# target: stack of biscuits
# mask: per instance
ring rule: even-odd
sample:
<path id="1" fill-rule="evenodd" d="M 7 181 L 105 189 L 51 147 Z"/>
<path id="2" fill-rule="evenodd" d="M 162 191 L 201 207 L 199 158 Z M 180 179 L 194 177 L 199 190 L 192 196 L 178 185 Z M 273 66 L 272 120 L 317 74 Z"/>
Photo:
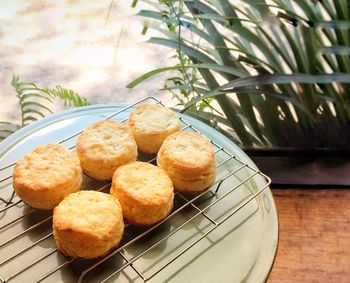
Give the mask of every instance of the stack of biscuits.
<path id="1" fill-rule="evenodd" d="M 53 232 L 57 247 L 66 256 L 89 259 L 103 256 L 120 243 L 124 229 L 123 217 L 132 224 L 141 226 L 154 224 L 166 218 L 173 208 L 174 190 L 189 193 L 198 193 L 210 187 L 215 180 L 215 157 L 210 141 L 198 133 L 180 132 L 180 122 L 175 112 L 162 106 L 154 104 L 143 104 L 132 110 L 127 126 L 112 119 L 99 121 L 91 125 L 78 137 L 75 154 L 55 143 L 39 147 L 16 163 L 13 178 L 15 193 L 26 203 L 35 208 L 53 210 Z M 82 182 L 82 172 L 96 180 L 112 180 L 110 194 L 92 191 L 80 191 Z M 144 162 L 137 161 L 138 151 L 157 155 L 157 166 Z"/>

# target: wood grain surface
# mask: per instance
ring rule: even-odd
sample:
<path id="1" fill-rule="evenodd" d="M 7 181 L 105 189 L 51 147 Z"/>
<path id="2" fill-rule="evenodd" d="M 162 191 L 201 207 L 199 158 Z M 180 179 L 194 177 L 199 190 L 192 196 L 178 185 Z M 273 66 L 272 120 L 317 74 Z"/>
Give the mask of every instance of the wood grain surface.
<path id="1" fill-rule="evenodd" d="M 334 282 L 341 283 L 350 282 L 350 189 L 278 189 L 272 189 L 276 205 L 279 218 L 279 245 L 276 260 L 274 266 L 267 282 L 271 283 L 280 282 Z"/>

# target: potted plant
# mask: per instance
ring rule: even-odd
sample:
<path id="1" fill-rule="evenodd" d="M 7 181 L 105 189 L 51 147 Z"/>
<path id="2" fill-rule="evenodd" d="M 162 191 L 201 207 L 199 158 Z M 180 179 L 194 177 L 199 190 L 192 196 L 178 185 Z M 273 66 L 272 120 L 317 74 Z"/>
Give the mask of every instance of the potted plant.
<path id="1" fill-rule="evenodd" d="M 348 162 L 350 143 L 350 3 L 346 0 L 320 1 L 303 0 L 239 1 L 219 0 L 179 1 L 144 1 L 152 5 L 150 10 L 141 10 L 138 14 L 147 19 L 143 32 L 150 28 L 159 32 L 160 36 L 150 38 L 148 42 L 174 48 L 176 61 L 174 65 L 151 71 L 134 80 L 127 87 L 134 87 L 146 79 L 161 72 L 174 71 L 164 84 L 164 90 L 171 91 L 180 104 L 180 110 L 200 119 L 217 128 L 238 143 L 276 183 L 323 184 L 350 185 L 349 173 L 338 171 L 350 169 Z"/>

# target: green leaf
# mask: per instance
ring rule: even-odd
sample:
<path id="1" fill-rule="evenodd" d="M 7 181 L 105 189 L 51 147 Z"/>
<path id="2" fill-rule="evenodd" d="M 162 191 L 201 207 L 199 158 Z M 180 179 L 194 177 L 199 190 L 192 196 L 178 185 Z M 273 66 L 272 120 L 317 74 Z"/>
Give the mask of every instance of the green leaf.
<path id="1" fill-rule="evenodd" d="M 334 45 L 330 47 L 324 47 L 318 48 L 318 52 L 322 54 L 333 54 L 346 55 L 350 55 L 350 46 L 340 46 Z"/>
<path id="2" fill-rule="evenodd" d="M 169 19 L 165 19 L 163 15 L 159 12 L 148 10 L 141 10 L 135 15 L 140 16 L 150 18 L 158 20 L 163 20 L 167 22 L 168 23 L 170 23 Z"/>
<path id="3" fill-rule="evenodd" d="M 24 119 L 24 125 L 28 125 L 30 123 L 38 120 L 38 118 L 33 116 L 26 116 Z"/>
<path id="4" fill-rule="evenodd" d="M 317 27 L 319 28 L 336 29 L 341 29 L 345 30 L 350 29 L 350 22 L 348 21 L 341 20 L 337 20 L 333 19 L 335 20 L 325 21 L 321 21 L 317 23 Z"/>
<path id="5" fill-rule="evenodd" d="M 25 120 L 27 116 L 32 116 L 33 114 L 37 114 L 39 116 L 43 118 L 46 116 L 45 114 L 35 109 L 29 108 L 30 109 L 26 109 L 23 111 L 23 115 L 25 118 Z"/>
<path id="6" fill-rule="evenodd" d="M 9 135 L 15 132 L 17 130 L 4 129 L 0 129 L 0 133 L 4 134 L 8 134 Z"/>
<path id="7" fill-rule="evenodd" d="M 19 99 L 21 100 L 19 101 L 23 101 L 28 100 L 31 98 L 38 98 L 46 100 L 52 103 L 53 103 L 53 101 L 50 96 L 40 94 L 38 93 L 26 93 L 22 95 L 21 95 Z"/>
<path id="8" fill-rule="evenodd" d="M 53 97 L 59 98 L 69 105 L 70 106 L 78 107 L 91 105 L 91 103 L 84 98 L 79 96 L 79 94 L 75 93 L 73 90 L 64 88 L 63 87 L 58 85 L 54 88 L 50 89 L 42 89 L 42 91 L 52 96 Z"/>
<path id="9" fill-rule="evenodd" d="M 271 25 L 270 27 L 270 31 L 273 35 L 275 37 L 273 37 L 266 32 L 264 28 L 259 28 L 259 30 L 262 34 L 275 49 L 292 71 L 296 71 L 297 69 L 294 64 L 281 38 L 280 34 L 276 31 L 275 27 Z"/>
<path id="10" fill-rule="evenodd" d="M 4 121 L 0 121 L 0 125 L 3 126 L 8 126 L 13 127 L 17 129 L 21 128 L 20 127 L 20 125 L 10 122 Z"/>
<path id="11" fill-rule="evenodd" d="M 183 44 L 179 44 L 179 43 L 173 40 L 172 40 L 161 38 L 152 37 L 152 38 L 147 41 L 147 42 L 151 43 L 165 46 L 179 50 L 183 52 L 187 55 L 194 58 L 200 62 L 207 63 L 218 63 L 203 53 L 189 46 Z"/>
<path id="12" fill-rule="evenodd" d="M 306 14 L 308 19 L 309 19 L 314 23 L 318 22 L 318 18 L 315 13 L 313 9 L 312 8 L 312 4 L 309 2 L 305 0 L 300 0 L 293 2 L 300 7 L 302 11 Z"/>
<path id="13" fill-rule="evenodd" d="M 239 68 L 243 71 L 245 71 L 241 64 L 237 61 L 232 59 L 231 57 L 232 57 L 227 47 L 224 37 L 217 29 L 213 23 L 209 20 L 205 19 L 200 20 L 207 32 L 207 33 L 211 35 L 210 38 L 209 42 L 214 46 L 217 51 L 219 56 L 220 56 L 220 60 L 224 65 L 232 67 Z M 195 2 L 194 5 L 191 3 L 187 3 L 187 7 L 191 12 L 193 16 L 198 16 L 199 14 L 196 7 L 201 2 Z M 217 46 L 221 46 L 222 48 L 220 49 L 216 48 Z M 228 78 L 233 80 L 233 77 Z M 216 15 L 219 16 L 221 15 Z"/>
<path id="14" fill-rule="evenodd" d="M 176 66 L 159 68 L 146 73 L 129 83 L 126 87 L 129 88 L 133 88 L 145 80 L 151 77 L 160 73 L 175 70 L 185 69 L 192 68 L 199 68 L 208 69 L 216 71 L 223 73 L 226 73 L 234 75 L 238 77 L 244 77 L 246 74 L 240 70 L 236 68 L 227 66 L 225 66 L 213 63 L 198 63 L 200 64 L 195 64 L 184 66 Z"/>
<path id="15" fill-rule="evenodd" d="M 30 101 L 31 102 L 26 102 L 22 103 L 22 107 L 25 111 L 26 108 L 31 108 L 35 107 L 44 109 L 48 111 L 49 113 L 53 114 L 53 111 L 49 108 L 42 104 L 38 102 Z"/>
<path id="16" fill-rule="evenodd" d="M 275 55 L 269 48 L 265 41 L 252 32 L 252 31 L 245 27 L 241 25 L 237 24 L 232 24 L 229 28 L 235 33 L 254 45 L 262 51 L 269 60 L 271 64 L 272 64 L 276 67 L 280 65 L 278 58 Z M 206 5 L 200 2 L 201 1 L 196 1 L 194 5 L 195 7 L 201 11 L 201 13 L 206 14 L 216 14 L 216 11 L 215 11 L 211 9 Z M 222 21 L 219 21 L 220 24 L 222 24 Z"/>
<path id="17" fill-rule="evenodd" d="M 138 0 L 133 0 L 131 4 L 131 7 L 134 8 L 135 8 L 138 2 Z"/>
<path id="18" fill-rule="evenodd" d="M 253 143 L 251 136 L 248 132 L 245 126 L 240 118 L 234 108 L 234 102 L 230 98 L 225 95 L 222 95 L 215 98 L 223 111 L 225 115 L 229 121 L 232 127 L 237 133 L 240 139 L 243 144 L 252 145 Z M 208 70 L 204 69 L 199 69 L 199 71 L 206 82 L 210 90 L 218 89 L 219 85 L 214 76 Z M 196 61 L 193 62 L 196 63 Z"/>
<path id="19" fill-rule="evenodd" d="M 294 73 L 296 74 L 267 74 L 250 77 L 247 78 L 237 79 L 221 86 L 220 89 L 223 89 L 239 87 L 255 85 L 283 84 L 289 84 L 293 82 L 303 83 L 310 84 L 328 84 L 334 82 L 350 83 L 350 74 L 344 73 L 337 73 L 316 75 L 304 74 Z"/>

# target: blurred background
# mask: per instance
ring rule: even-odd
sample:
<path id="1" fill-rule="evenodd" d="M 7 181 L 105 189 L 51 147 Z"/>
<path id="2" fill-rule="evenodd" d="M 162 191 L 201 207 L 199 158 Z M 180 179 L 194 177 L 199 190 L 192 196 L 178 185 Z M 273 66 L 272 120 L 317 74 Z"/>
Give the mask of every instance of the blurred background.
<path id="1" fill-rule="evenodd" d="M 148 38 L 141 35 L 143 24 L 142 19 L 134 15 L 138 10 L 131 8 L 131 1 L 115 1 L 111 0 L 101 1 L 71 1 L 67 0 L 53 1 L 38 0 L 34 1 L 16 0 L 12 1 L 0 0 L 0 66 L 1 70 L 0 79 L 0 119 L 15 122 L 19 121 L 18 101 L 15 95 L 15 91 L 11 84 L 12 75 L 16 74 L 25 82 L 34 82 L 42 87 L 52 87 L 59 85 L 72 89 L 93 103 L 113 103 L 134 101 L 147 95 L 154 95 L 159 97 L 158 89 L 162 87 L 164 77 L 160 76 L 152 78 L 136 89 L 126 89 L 125 86 L 134 78 L 150 70 L 165 65 L 171 55 L 171 51 L 160 46 L 144 43 Z M 53 107 L 54 112 L 64 109 L 58 99 Z M 162 92 L 162 99 L 165 103 L 169 103 L 169 94 Z"/>

